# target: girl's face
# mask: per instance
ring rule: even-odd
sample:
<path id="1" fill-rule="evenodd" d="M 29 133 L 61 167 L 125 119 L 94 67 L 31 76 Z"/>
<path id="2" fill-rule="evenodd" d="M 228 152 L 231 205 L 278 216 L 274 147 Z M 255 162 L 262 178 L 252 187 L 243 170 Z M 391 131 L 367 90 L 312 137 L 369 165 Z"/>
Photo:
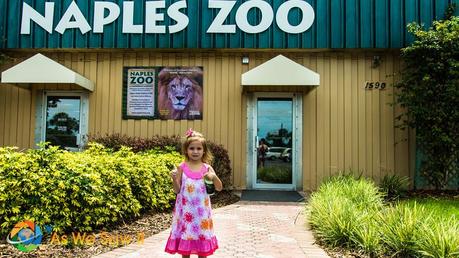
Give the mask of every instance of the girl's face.
<path id="1" fill-rule="evenodd" d="M 190 160 L 195 161 L 201 161 L 204 153 L 204 149 L 202 143 L 199 141 L 194 141 L 190 143 L 187 149 L 187 155 Z"/>

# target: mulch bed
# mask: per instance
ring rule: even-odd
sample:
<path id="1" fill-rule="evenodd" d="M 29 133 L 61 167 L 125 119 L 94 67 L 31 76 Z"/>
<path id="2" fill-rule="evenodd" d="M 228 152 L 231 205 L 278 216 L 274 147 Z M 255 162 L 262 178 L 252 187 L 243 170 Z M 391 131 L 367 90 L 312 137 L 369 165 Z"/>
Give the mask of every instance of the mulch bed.
<path id="1" fill-rule="evenodd" d="M 335 258 L 369 258 L 369 256 L 362 254 L 356 253 L 343 249 L 335 248 L 337 249 L 326 249 L 326 248 L 322 246 L 322 247 L 327 253 L 330 257 Z"/>
<path id="2" fill-rule="evenodd" d="M 171 210 L 166 212 L 152 212 L 144 214 L 135 220 L 126 222 L 109 229 L 104 229 L 105 231 L 94 232 L 97 239 L 93 245 L 66 247 L 62 245 L 50 244 L 51 239 L 48 235 L 44 237 L 39 248 L 29 253 L 25 253 L 18 250 L 8 243 L 3 238 L 0 242 L 0 257 L 10 257 L 14 258 L 35 257 L 89 257 L 100 254 L 125 245 L 114 241 L 108 244 L 108 242 L 102 243 L 100 235 L 104 232 L 112 236 L 131 236 L 135 239 L 141 231 L 146 238 L 169 228 L 171 224 L 172 214 Z M 222 191 L 211 197 L 212 209 L 232 204 L 239 201 L 239 197 L 235 195 L 230 191 Z"/>
<path id="3" fill-rule="evenodd" d="M 406 198 L 412 198 L 416 197 L 421 198 L 442 198 L 455 199 L 459 199 L 459 190 L 411 190 L 413 191 L 408 191 L 406 195 Z"/>

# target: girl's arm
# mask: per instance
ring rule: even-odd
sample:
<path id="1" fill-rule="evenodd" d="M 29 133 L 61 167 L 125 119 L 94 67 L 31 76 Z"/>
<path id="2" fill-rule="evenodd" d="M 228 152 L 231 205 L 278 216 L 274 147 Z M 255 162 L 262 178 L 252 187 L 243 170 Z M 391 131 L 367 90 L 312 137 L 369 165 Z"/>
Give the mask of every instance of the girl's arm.
<path id="1" fill-rule="evenodd" d="M 177 194 L 180 192 L 181 184 L 182 171 L 181 167 L 179 167 L 174 169 L 173 169 L 170 174 L 173 182 L 173 188 L 175 193 Z"/>
<path id="2" fill-rule="evenodd" d="M 214 170 L 210 165 L 208 171 L 205 175 L 208 179 L 213 181 L 215 188 L 216 191 L 221 191 L 223 187 L 222 183 L 218 176 L 216 174 Z"/>

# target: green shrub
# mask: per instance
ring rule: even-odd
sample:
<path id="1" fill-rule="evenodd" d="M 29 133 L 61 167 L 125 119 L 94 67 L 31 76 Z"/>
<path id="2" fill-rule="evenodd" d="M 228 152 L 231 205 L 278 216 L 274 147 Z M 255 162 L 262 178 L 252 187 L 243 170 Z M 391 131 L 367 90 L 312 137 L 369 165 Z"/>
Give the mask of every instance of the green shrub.
<path id="1" fill-rule="evenodd" d="M 313 193 L 308 204 L 309 216 L 309 222 L 320 240 L 333 247 L 342 247 L 360 249 L 370 254 L 378 253 L 381 248 L 380 237 L 378 226 L 373 218 L 378 216 L 379 212 L 382 207 L 382 197 L 377 188 L 371 181 L 362 178 L 357 179 L 350 175 L 339 175 L 331 178 L 322 184 L 319 188 L 317 192 Z"/>
<path id="2" fill-rule="evenodd" d="M 416 247 L 417 235 L 422 234 L 419 230 L 423 223 L 428 219 L 429 215 L 423 207 L 416 205 L 412 206 L 396 204 L 397 205 L 387 208 L 383 214 L 382 219 L 383 223 L 381 228 L 383 236 L 383 242 L 388 253 L 402 257 L 414 257 L 416 254 Z"/>
<path id="3" fill-rule="evenodd" d="M 318 193 L 325 196 L 340 196 L 344 198 L 348 199 L 356 206 L 360 209 L 365 209 L 378 210 L 382 208 L 383 204 L 382 198 L 383 196 L 375 185 L 373 181 L 364 178 L 358 177 L 354 177 L 350 171 L 348 174 L 343 174 L 336 176 L 331 177 L 324 182 L 319 188 Z"/>
<path id="4" fill-rule="evenodd" d="M 174 147 L 176 151 L 181 152 L 181 138 L 178 136 L 155 136 L 147 139 L 138 137 L 130 137 L 125 135 L 117 134 L 112 134 L 100 135 L 94 134 L 96 135 L 88 135 L 88 142 L 96 142 L 101 144 L 107 148 L 111 149 L 115 151 L 119 150 L 122 146 L 126 146 L 131 148 L 133 152 L 141 152 L 153 149 L 159 149 L 166 150 L 170 147 Z"/>
<path id="5" fill-rule="evenodd" d="M 313 193 L 308 204 L 309 221 L 319 240 L 329 247 L 342 247 L 374 257 L 388 256 L 395 257 L 459 257 L 459 232 L 458 213 L 459 201 L 452 199 L 428 199 L 412 200 L 393 203 L 388 206 L 383 206 L 382 195 L 371 181 L 361 178 L 356 178 L 349 174 L 332 177 L 324 182 L 319 188 L 317 192 Z"/>
<path id="6" fill-rule="evenodd" d="M 42 225 L 51 224 L 56 232 L 69 231 L 90 231 L 96 228 L 107 227 L 120 220 L 124 220 L 138 215 L 142 209 L 167 209 L 175 198 L 168 173 L 168 166 L 180 162 L 181 157 L 177 152 L 154 151 L 136 154 L 125 147 L 113 152 L 99 144 L 91 144 L 88 149 L 83 152 L 73 153 L 62 150 L 57 147 L 42 145 L 39 149 L 29 150 L 23 153 L 17 151 L 13 148 L 0 148 L 0 235 L 5 235 L 10 231 L 14 224 L 25 219 L 32 220 Z"/>
<path id="7" fill-rule="evenodd" d="M 375 221 L 375 217 L 378 217 L 379 211 L 372 211 L 360 215 L 360 220 L 358 221 L 362 224 L 358 224 L 351 232 L 350 240 L 354 248 L 358 250 L 363 250 L 363 252 L 372 256 L 376 256 L 377 254 L 381 253 L 382 249 L 382 243 L 380 228 L 380 224 Z"/>
<path id="8" fill-rule="evenodd" d="M 459 201 L 452 199 L 431 198 L 423 198 L 407 200 L 399 203 L 398 208 L 414 211 L 418 213 L 419 221 L 416 227 L 418 228 L 415 243 L 412 252 L 424 257 L 459 257 L 459 216 L 456 215 L 459 214 Z"/>
<path id="9" fill-rule="evenodd" d="M 408 179 L 407 177 L 403 177 L 396 175 L 385 175 L 380 183 L 380 187 L 381 191 L 385 194 L 385 198 L 390 201 L 397 200 L 404 195 L 408 187 Z"/>
<path id="10" fill-rule="evenodd" d="M 395 83 L 395 104 L 403 108 L 403 113 L 396 117 L 398 127 L 409 127 L 416 130 L 416 147 L 423 155 L 420 164 L 419 172 L 427 182 L 438 190 L 447 188 L 448 184 L 455 181 L 459 174 L 458 166 L 459 162 L 459 114 L 458 110 L 459 102 L 459 67 L 458 63 L 459 43 L 459 16 L 446 14 L 445 20 L 433 21 L 431 27 L 427 24 L 420 24 L 412 23 L 407 26 L 408 30 L 414 37 L 414 42 L 401 50 L 403 65 L 398 82 Z M 452 14 L 457 13 L 451 5 L 446 12 Z"/>
<path id="11" fill-rule="evenodd" d="M 421 236 L 419 237 L 415 247 L 417 253 L 424 257 L 444 258 L 451 257 L 459 257 L 459 224 L 457 219 L 453 218 L 445 220 L 443 218 L 440 220 L 432 220 L 428 223 L 424 223 L 420 232 Z"/>
<path id="12" fill-rule="evenodd" d="M 309 221 L 319 238 L 321 240 L 333 247 L 342 246 L 348 246 L 351 229 L 357 225 L 353 222 L 357 221 L 358 212 L 353 209 L 350 200 L 338 197 L 337 198 L 323 199 L 319 199 L 319 197 L 312 197 L 309 206 L 311 211 Z"/>
<path id="13" fill-rule="evenodd" d="M 172 146 L 177 152 L 181 152 L 181 140 L 180 136 L 155 136 L 147 139 L 136 137 L 130 137 L 125 135 L 115 134 L 107 134 L 105 135 L 89 135 L 88 138 L 89 142 L 97 142 L 108 148 L 115 150 L 119 150 L 123 146 L 131 147 L 133 152 L 143 152 L 154 149 L 165 150 L 169 150 Z M 230 189 L 232 185 L 231 165 L 228 153 L 224 146 L 210 141 L 208 141 L 210 151 L 211 151 L 214 157 L 212 165 L 222 182 L 225 189 Z"/>

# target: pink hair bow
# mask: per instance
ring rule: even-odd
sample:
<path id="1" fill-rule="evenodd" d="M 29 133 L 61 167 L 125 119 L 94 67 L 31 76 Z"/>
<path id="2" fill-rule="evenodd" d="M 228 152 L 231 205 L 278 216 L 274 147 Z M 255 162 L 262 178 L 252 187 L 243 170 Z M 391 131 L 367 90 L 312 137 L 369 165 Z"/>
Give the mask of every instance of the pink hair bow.
<path id="1" fill-rule="evenodd" d="M 193 135 L 193 131 L 192 128 L 190 128 L 186 131 L 185 135 L 188 137 L 191 137 Z"/>

